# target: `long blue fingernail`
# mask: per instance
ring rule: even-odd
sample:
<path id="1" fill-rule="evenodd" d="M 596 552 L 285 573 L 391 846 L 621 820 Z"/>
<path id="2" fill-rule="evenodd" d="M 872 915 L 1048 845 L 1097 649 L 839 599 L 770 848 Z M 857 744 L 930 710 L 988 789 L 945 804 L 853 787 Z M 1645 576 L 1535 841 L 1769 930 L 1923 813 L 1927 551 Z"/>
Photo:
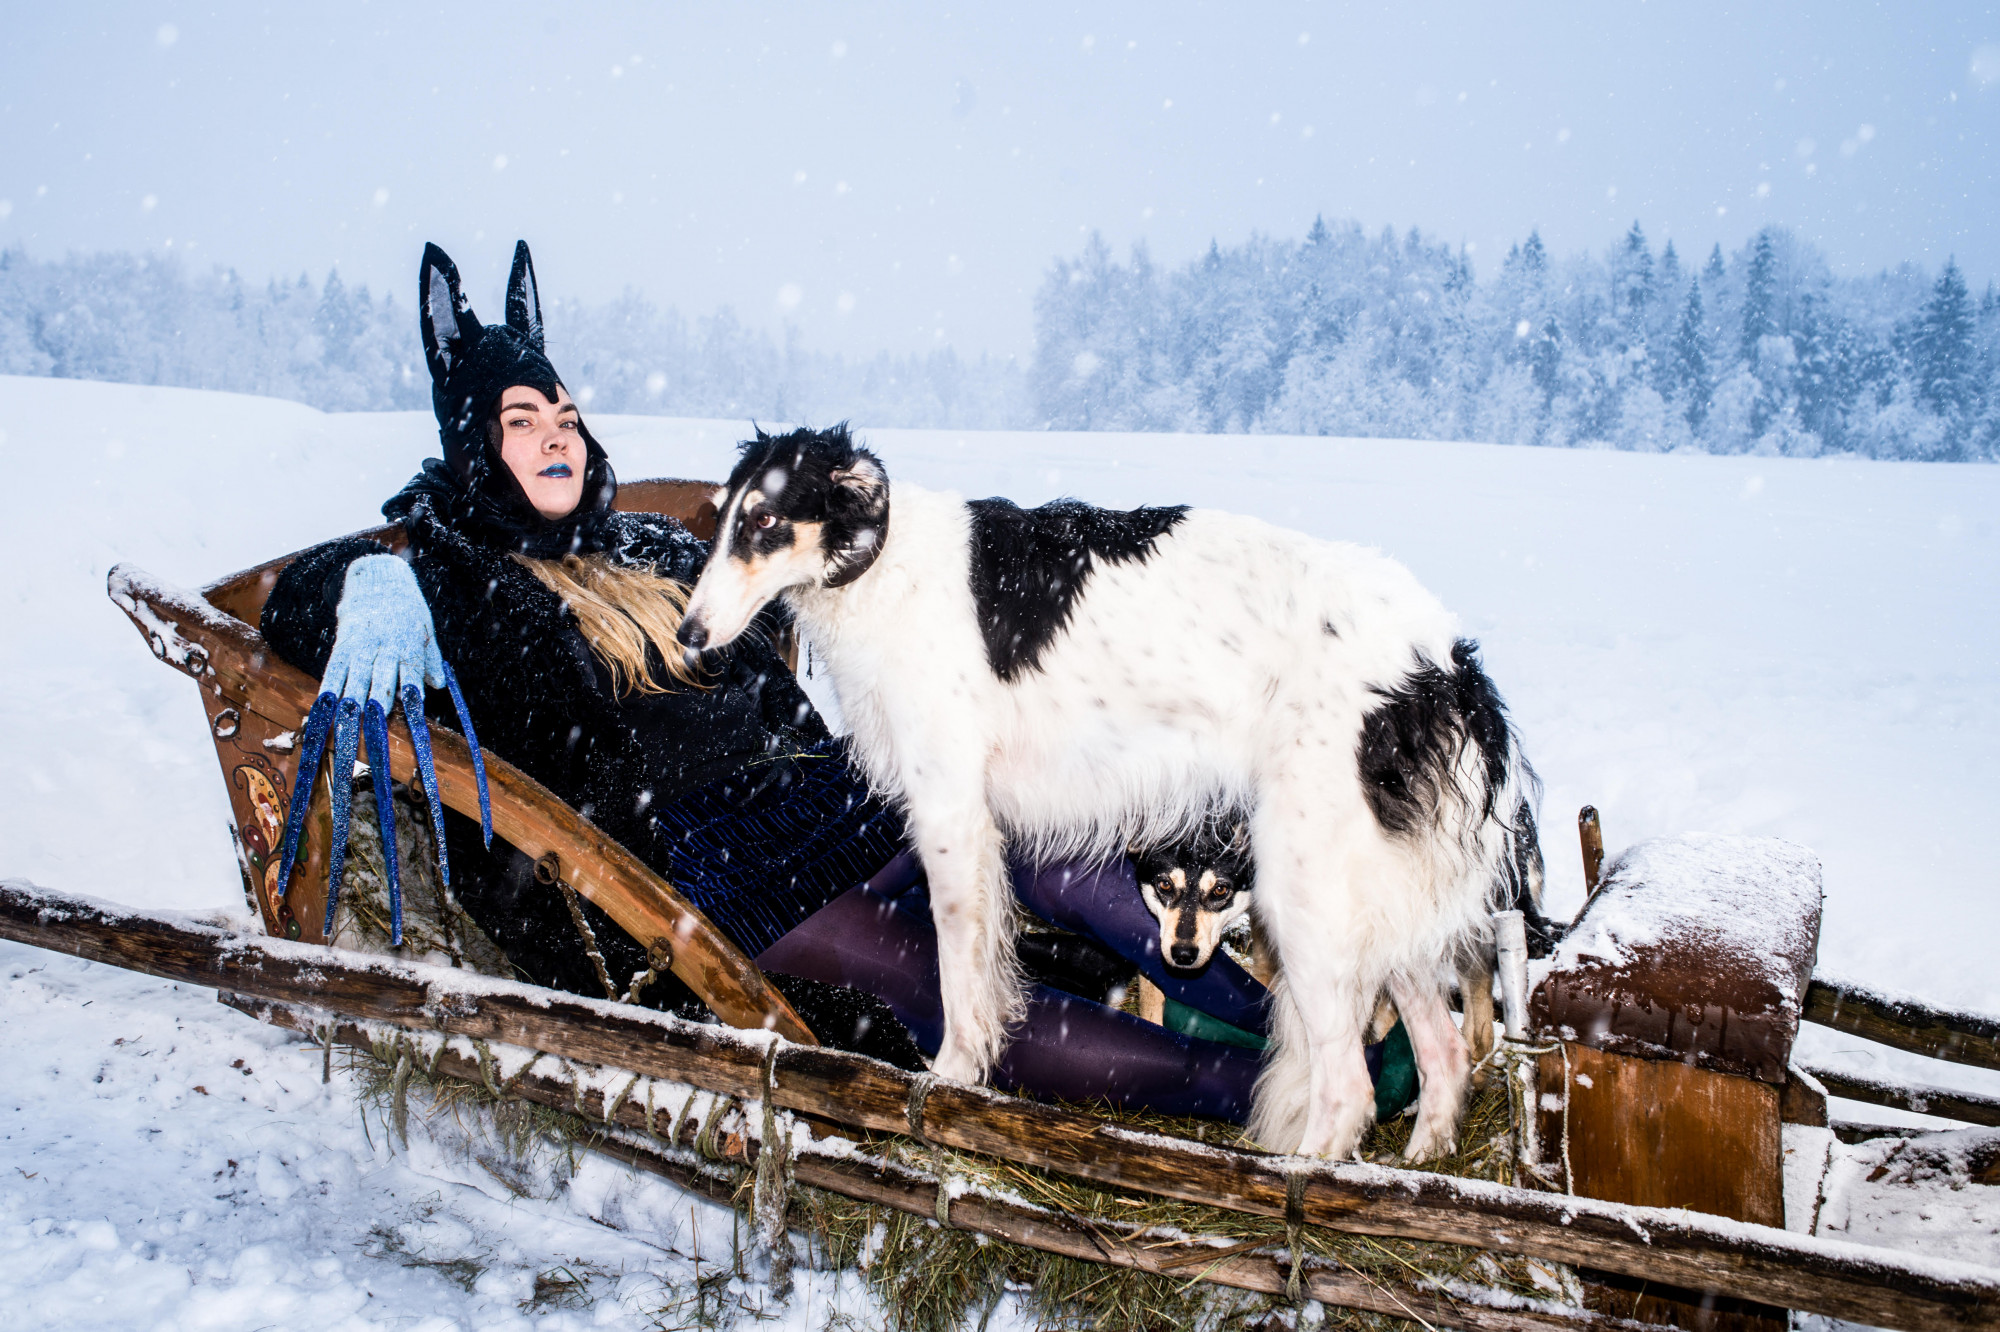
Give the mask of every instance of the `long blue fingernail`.
<path id="1" fill-rule="evenodd" d="M 378 822 L 383 844 L 383 865 L 390 901 L 391 925 L 391 947 L 402 945 L 402 906 L 393 810 L 393 792 L 386 714 L 378 701 L 370 697 L 363 709 L 362 722 L 377 809 Z"/>
<path id="2" fill-rule="evenodd" d="M 281 899 L 287 892 L 310 803 L 311 789 L 319 769 L 337 698 L 332 692 L 323 692 L 318 696 L 302 728 L 297 774 L 287 814 L 279 876 L 275 893 Z"/>
<path id="3" fill-rule="evenodd" d="M 448 887 L 451 882 L 445 833 L 444 808 L 438 785 L 422 691 L 417 685 L 405 685 L 403 692 L 403 713 L 410 732 L 418 776 L 429 803 L 432 817 L 441 884 Z"/>
<path id="4" fill-rule="evenodd" d="M 465 700 L 450 664 L 446 662 L 443 669 L 444 680 L 457 712 L 463 734 L 471 753 L 481 815 L 482 833 L 485 845 L 490 847 L 493 835 L 490 798 L 482 753 Z"/>
<path id="5" fill-rule="evenodd" d="M 328 942 L 332 940 L 335 914 L 346 856 L 351 810 L 351 786 L 360 737 L 360 704 L 352 698 L 340 698 L 333 730 L 333 751 L 329 775 L 330 805 L 333 823 L 326 910 L 322 934 Z"/>

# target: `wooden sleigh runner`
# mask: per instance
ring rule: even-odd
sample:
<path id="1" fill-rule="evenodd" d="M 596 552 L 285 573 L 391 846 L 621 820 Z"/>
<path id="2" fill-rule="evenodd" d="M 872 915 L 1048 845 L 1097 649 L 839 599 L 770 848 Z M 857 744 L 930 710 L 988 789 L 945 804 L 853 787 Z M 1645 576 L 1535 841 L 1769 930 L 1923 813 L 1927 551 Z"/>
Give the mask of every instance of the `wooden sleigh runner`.
<path id="1" fill-rule="evenodd" d="M 727 1027 L 456 970 L 326 947 L 319 931 L 331 828 L 321 781 L 290 892 L 275 893 L 280 838 L 297 769 L 296 738 L 318 686 L 268 652 L 253 627 L 284 558 L 188 594 L 115 568 L 108 589 L 158 657 L 197 681 L 228 785 L 245 882 L 264 935 L 22 887 L 0 887 L 0 936 L 218 990 L 224 1003 L 322 1042 L 388 1054 L 400 1089 L 415 1069 L 570 1113 L 599 1126 L 595 1147 L 727 1201 L 748 1187 L 754 1219 L 781 1281 L 790 1190 L 804 1185 L 1042 1252 L 1155 1275 L 1180 1287 L 1211 1283 L 1450 1328 L 1784 1327 L 1788 1309 L 1896 1328 L 2000 1328 L 2000 1270 L 1817 1238 L 1783 1230 L 1780 1122 L 1825 1122 L 1825 1092 L 2000 1125 L 2000 1103 L 1962 1094 L 1801 1075 L 1789 1058 L 1798 1021 L 1812 1021 L 1942 1059 L 2000 1069 L 2000 1024 L 1810 979 L 1818 925 L 1817 864 L 1790 920 L 1784 965 L 1763 968 L 1777 998 L 1708 983 L 1733 965 L 1722 953 L 1660 958 L 1626 947 L 1619 967 L 1559 958 L 1533 995 L 1539 1044 L 1515 1041 L 1513 1070 L 1541 1079 L 1515 1124 L 1530 1188 L 1415 1170 L 1287 1157 L 1147 1131 L 827 1049 L 736 946 L 650 868 L 508 762 L 485 754 L 495 834 L 557 874 L 668 963 Z M 1347 1260 L 1309 1234 L 1465 1247 L 1585 1271 L 1585 1301 L 1549 1301 Z M 703 483 L 658 480 L 621 486 L 619 507 L 671 513 L 705 536 L 715 521 Z M 458 733 L 432 722 L 435 765 L 444 802 L 477 818 L 471 756 Z M 1630 874 L 1595 893 L 1577 927 L 1616 929 L 1648 890 Z M 1209 1234 L 1147 1221 L 1149 1204 L 1197 1204 L 1233 1221 Z M 411 784 L 414 759 L 401 728 L 391 729 L 392 775 Z M 1763 953 L 1768 920 L 1742 921 L 1737 947 Z M 1116 1207 L 1083 1209 L 1057 1183 L 1115 1196 Z M 1650 1140 L 1659 1131 L 1697 1139 L 1674 1151 Z M 399 528 L 369 533 L 395 545 Z"/>

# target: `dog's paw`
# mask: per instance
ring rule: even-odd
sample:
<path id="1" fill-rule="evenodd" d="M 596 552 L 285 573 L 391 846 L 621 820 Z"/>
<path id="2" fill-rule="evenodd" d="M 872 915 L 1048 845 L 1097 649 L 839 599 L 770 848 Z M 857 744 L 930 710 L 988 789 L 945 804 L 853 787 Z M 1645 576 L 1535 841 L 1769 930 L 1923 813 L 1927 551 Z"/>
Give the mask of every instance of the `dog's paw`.
<path id="1" fill-rule="evenodd" d="M 1354 1158 L 1373 1115 L 1373 1104 L 1370 1100 L 1338 1107 L 1326 1112 L 1317 1110 L 1309 1117 L 1305 1132 L 1297 1150 L 1299 1154 L 1346 1160 Z"/>
<path id="2" fill-rule="evenodd" d="M 1456 1125 L 1451 1122 L 1437 1122 L 1420 1117 L 1413 1130 L 1411 1138 L 1403 1153 L 1405 1163 L 1416 1164 L 1450 1156 L 1457 1150 Z"/>
<path id="3" fill-rule="evenodd" d="M 983 1080 L 985 1068 L 970 1052 L 954 1049 L 943 1049 L 932 1062 L 931 1071 L 938 1078 L 969 1084 L 978 1084 Z"/>

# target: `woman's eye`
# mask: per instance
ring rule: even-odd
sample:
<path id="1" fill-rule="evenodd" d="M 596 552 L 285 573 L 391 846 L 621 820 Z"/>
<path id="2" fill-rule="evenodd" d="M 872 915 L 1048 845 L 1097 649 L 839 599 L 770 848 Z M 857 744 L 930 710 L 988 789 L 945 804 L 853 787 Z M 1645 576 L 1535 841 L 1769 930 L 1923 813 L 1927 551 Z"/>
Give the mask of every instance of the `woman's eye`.
<path id="1" fill-rule="evenodd" d="M 774 514 L 767 512 L 757 516 L 756 525 L 761 529 L 767 529 L 773 527 L 777 521 Z"/>

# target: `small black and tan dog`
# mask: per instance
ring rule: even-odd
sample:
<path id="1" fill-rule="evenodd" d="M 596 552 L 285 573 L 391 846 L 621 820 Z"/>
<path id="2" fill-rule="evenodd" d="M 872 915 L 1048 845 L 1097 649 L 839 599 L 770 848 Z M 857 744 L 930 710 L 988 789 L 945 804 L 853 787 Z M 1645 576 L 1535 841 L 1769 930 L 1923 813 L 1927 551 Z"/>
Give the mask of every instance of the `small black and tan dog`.
<path id="1" fill-rule="evenodd" d="M 1247 820 L 1239 813 L 1210 814 L 1193 835 L 1163 846 L 1130 848 L 1142 896 L 1161 926 L 1160 954 L 1168 967 L 1182 972 L 1205 969 L 1224 935 L 1249 909 L 1255 869 Z"/>

